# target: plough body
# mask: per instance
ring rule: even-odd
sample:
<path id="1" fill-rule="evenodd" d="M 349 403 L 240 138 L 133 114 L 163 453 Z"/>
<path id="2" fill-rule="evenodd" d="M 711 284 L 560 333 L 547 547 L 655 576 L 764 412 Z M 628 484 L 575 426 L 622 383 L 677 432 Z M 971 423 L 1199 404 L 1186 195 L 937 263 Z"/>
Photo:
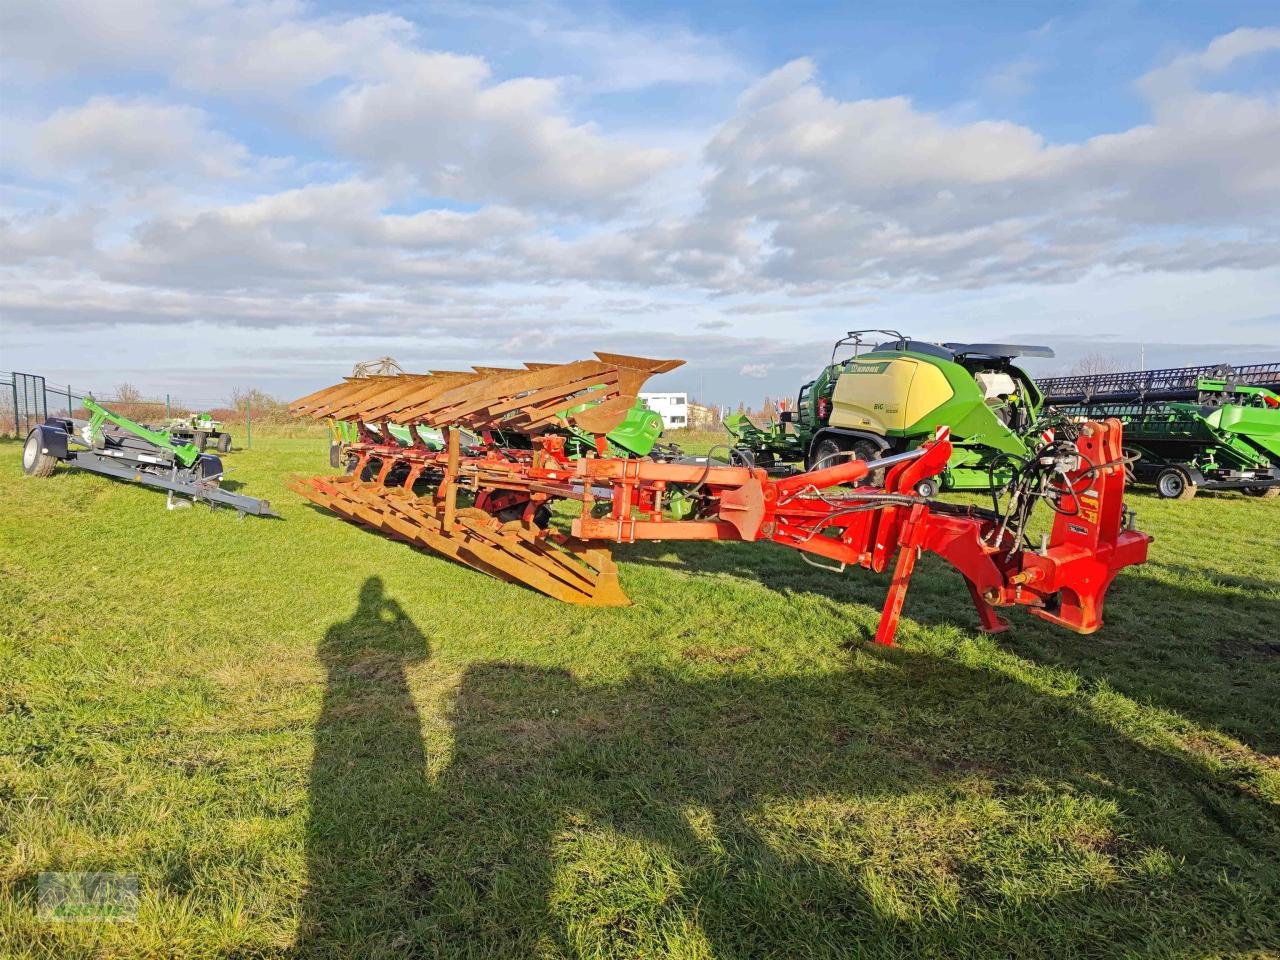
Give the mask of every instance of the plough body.
<path id="1" fill-rule="evenodd" d="M 599 354 L 599 361 L 507 371 L 375 378 L 380 384 L 343 384 L 295 402 L 295 411 L 354 419 L 361 425 L 346 475 L 294 480 L 292 488 L 313 502 L 350 520 L 436 552 L 495 577 L 527 585 L 561 601 L 602 606 L 627 605 L 608 544 L 649 540 L 766 540 L 800 551 L 812 562 L 839 570 L 856 565 L 878 572 L 892 568 L 892 578 L 876 640 L 891 644 L 916 560 L 927 549 L 957 567 L 968 586 L 984 631 L 1006 630 L 999 608 L 1017 606 L 1083 634 L 1100 628 L 1105 593 L 1120 568 L 1144 561 L 1150 537 L 1133 529 L 1122 502 L 1125 482 L 1119 422 L 1080 424 L 1076 437 L 1048 442 L 1002 511 L 925 499 L 913 493 L 920 482 L 943 471 L 953 451 L 946 431 L 915 450 L 875 461 L 847 460 L 777 480 L 761 469 L 685 459 L 664 460 L 610 455 L 604 435 L 624 418 L 645 378 L 677 363 Z M 1036 547 L 1027 540 L 1026 518 L 1036 499 L 1049 500 L 1056 512 L 1051 533 Z M 576 504 L 568 532 L 549 526 L 550 508 L 556 502 Z M 566 445 L 570 430 L 586 430 L 596 436 L 596 448 L 575 456 Z M 443 450 L 421 440 L 418 424 L 441 430 Z M 835 489 L 884 471 L 882 485 Z M 528 438 L 522 447 L 497 441 L 498 433 Z M 406 442 L 388 428 L 393 423 L 410 427 Z"/>

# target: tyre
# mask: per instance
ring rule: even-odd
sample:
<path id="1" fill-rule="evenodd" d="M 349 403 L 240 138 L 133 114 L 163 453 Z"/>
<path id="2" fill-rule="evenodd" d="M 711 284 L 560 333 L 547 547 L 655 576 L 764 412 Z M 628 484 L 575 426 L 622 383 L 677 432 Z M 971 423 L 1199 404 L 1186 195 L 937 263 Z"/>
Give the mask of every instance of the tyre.
<path id="1" fill-rule="evenodd" d="M 230 433 L 222 433 L 218 435 L 217 448 L 221 453 L 227 453 L 231 451 L 232 447 L 232 439 Z"/>
<path id="2" fill-rule="evenodd" d="M 928 478 L 917 483 L 915 487 L 915 492 L 917 496 L 924 498 L 933 498 L 939 493 L 939 486 L 938 481 L 934 478 Z"/>
<path id="3" fill-rule="evenodd" d="M 29 476 L 38 477 L 47 477 L 51 475 L 57 462 L 56 458 L 42 451 L 41 435 L 39 430 L 32 430 L 29 434 L 23 448 L 22 464 L 24 473 Z"/>
<path id="4" fill-rule="evenodd" d="M 1243 491 L 1246 495 L 1266 499 L 1270 499 L 1280 497 L 1280 485 L 1272 485 L 1270 486 L 1258 486 L 1245 488 Z"/>
<path id="5" fill-rule="evenodd" d="M 869 462 L 880 458 L 882 453 L 879 447 L 874 443 L 868 440 L 858 440 L 853 444 L 852 449 L 856 459 Z M 882 486 L 885 478 L 885 468 L 872 471 L 864 480 L 859 481 L 858 485 Z"/>
<path id="6" fill-rule="evenodd" d="M 193 444 L 197 447 L 198 451 L 203 452 L 206 448 L 207 440 L 208 436 L 206 432 L 202 431 L 195 431 L 193 439 Z"/>
<path id="7" fill-rule="evenodd" d="M 810 452 L 808 469 L 822 469 L 841 464 L 849 458 L 841 455 L 850 450 L 840 438 L 829 436 L 822 439 L 814 445 Z"/>
<path id="8" fill-rule="evenodd" d="M 1159 496 L 1166 499 L 1189 500 L 1196 496 L 1197 488 L 1186 471 L 1179 467 L 1171 467 L 1161 471 L 1156 480 L 1156 485 Z"/>

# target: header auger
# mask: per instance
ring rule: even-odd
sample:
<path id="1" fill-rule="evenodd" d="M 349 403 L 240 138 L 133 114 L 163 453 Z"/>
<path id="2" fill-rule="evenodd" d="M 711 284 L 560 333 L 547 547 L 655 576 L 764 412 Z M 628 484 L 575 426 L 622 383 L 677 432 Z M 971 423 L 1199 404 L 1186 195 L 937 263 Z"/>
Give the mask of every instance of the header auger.
<path id="1" fill-rule="evenodd" d="M 505 370 L 358 378 L 303 398 L 292 406 L 298 413 L 357 421 L 359 437 L 351 446 L 347 475 L 294 480 L 293 490 L 343 517 L 503 579 L 524 584 L 560 600 L 591 605 L 627 605 L 608 544 L 648 540 L 767 540 L 801 551 L 812 563 L 837 570 L 854 565 L 881 572 L 893 565 L 893 575 L 876 641 L 891 644 L 916 560 L 925 549 L 946 558 L 965 577 L 984 631 L 1006 630 L 997 608 L 1022 605 L 1036 615 L 1084 634 L 1100 628 L 1105 593 L 1119 569 L 1145 560 L 1150 537 L 1134 529 L 1123 503 L 1125 478 L 1119 422 L 1084 423 L 1043 445 L 1006 486 L 1006 506 L 990 509 L 925 499 L 914 492 L 921 481 L 942 472 L 953 452 L 946 428 L 916 449 L 870 461 L 838 457 L 809 471 L 777 480 L 760 468 L 619 454 L 607 434 L 624 422 L 645 379 L 680 363 L 597 353 L 597 360 Z M 1027 526 L 1032 506 L 1044 499 L 1055 511 L 1052 533 L 1032 544 Z M 568 532 L 551 526 L 551 508 L 558 501 L 576 504 Z M 882 471 L 882 485 L 833 490 Z M 426 442 L 423 428 L 441 430 L 443 445 Z"/>

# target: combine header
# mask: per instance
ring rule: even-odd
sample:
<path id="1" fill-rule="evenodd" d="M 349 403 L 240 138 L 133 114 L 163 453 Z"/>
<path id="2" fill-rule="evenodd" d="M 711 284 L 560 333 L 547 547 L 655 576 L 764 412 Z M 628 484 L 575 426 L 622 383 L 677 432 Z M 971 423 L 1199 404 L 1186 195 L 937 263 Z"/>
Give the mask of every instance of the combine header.
<path id="1" fill-rule="evenodd" d="M 273 515 L 268 502 L 224 490 L 220 485 L 224 467 L 217 456 L 203 452 L 194 444 L 176 440 L 166 431 L 156 431 L 111 411 L 87 396 L 82 401 L 91 418 L 87 421 L 53 417 L 30 431 L 23 447 L 23 470 L 28 476 L 49 477 L 59 461 L 73 467 L 168 491 L 168 507 L 190 506 L 186 501 L 175 501 L 174 494 L 189 496 L 193 500 L 232 507 L 241 514 Z"/>
<path id="2" fill-rule="evenodd" d="M 1233 367 L 1223 364 L 1047 378 L 1039 382 L 1047 401 L 1069 415 L 1084 417 L 1115 417 L 1124 424 L 1126 444 L 1140 456 L 1130 469 L 1137 480 L 1154 484 L 1162 498 L 1191 499 L 1199 489 L 1213 490 L 1236 489 L 1252 496 L 1280 497 L 1280 362 Z"/>
<path id="3" fill-rule="evenodd" d="M 1085 423 L 1041 447 L 1012 480 L 1004 510 L 938 503 L 916 495 L 916 486 L 944 470 L 953 452 L 946 429 L 915 449 L 866 462 L 844 454 L 803 473 L 777 480 L 758 468 L 638 455 L 623 448 L 615 435 L 636 411 L 636 395 L 647 378 L 682 363 L 597 353 L 597 359 L 559 365 L 531 364 L 522 370 L 479 368 L 471 372 L 355 378 L 295 401 L 292 411 L 357 424 L 347 475 L 293 480 L 292 489 L 333 513 L 508 581 L 521 583 L 562 601 L 603 606 L 627 605 L 608 545 L 646 540 L 768 540 L 799 551 L 811 563 L 838 571 L 854 565 L 894 573 L 876 641 L 891 644 L 914 565 L 924 549 L 944 557 L 963 574 L 985 631 L 1006 629 L 997 608 L 1025 605 L 1033 614 L 1085 634 L 1101 627 L 1104 595 L 1119 569 L 1145 560 L 1150 537 L 1135 530 L 1122 502 L 1125 480 L 1119 423 Z M 1033 544 L 1027 520 L 1039 499 L 1056 510 L 1051 533 Z M 881 486 L 832 491 L 883 470 Z M 567 504 L 568 531 L 551 526 L 552 507 Z M 425 438 L 440 430 L 441 449 Z"/>

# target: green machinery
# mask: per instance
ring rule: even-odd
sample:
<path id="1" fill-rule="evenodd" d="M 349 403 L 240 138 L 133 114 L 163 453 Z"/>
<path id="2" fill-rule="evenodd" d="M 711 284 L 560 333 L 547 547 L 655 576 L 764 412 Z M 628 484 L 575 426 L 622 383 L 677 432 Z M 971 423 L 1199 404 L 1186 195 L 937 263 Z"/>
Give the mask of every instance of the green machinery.
<path id="1" fill-rule="evenodd" d="M 611 456 L 645 456 L 655 452 L 663 427 L 661 416 L 637 400 L 626 412 L 620 424 L 605 434 L 608 447 L 606 453 Z M 383 425 L 352 420 L 330 420 L 330 465 L 336 469 L 342 468 L 349 459 L 347 452 L 350 445 L 362 439 L 378 443 L 383 437 Z M 386 433 L 394 443 L 407 447 L 415 446 L 415 442 L 431 451 L 443 451 L 445 443 L 441 429 L 418 424 L 412 427 L 387 422 Z M 562 424 L 559 429 L 566 437 L 566 452 L 574 456 L 596 450 L 594 436 L 570 424 L 569 418 L 595 405 L 595 401 L 586 401 L 557 415 Z M 504 435 L 497 429 L 494 439 L 504 447 L 528 446 L 528 438 L 521 434 Z M 483 438 L 469 431 L 462 430 L 463 449 L 478 448 L 486 444 Z M 366 438 L 361 437 L 362 428 L 366 433 Z"/>
<path id="2" fill-rule="evenodd" d="M 274 515 L 268 502 L 222 489 L 223 466 L 218 456 L 203 452 L 194 444 L 175 440 L 167 431 L 152 429 L 113 412 L 86 395 L 81 402 L 90 415 L 88 421 L 63 418 L 49 418 L 29 431 L 23 449 L 23 470 L 30 477 L 49 477 L 59 461 L 80 469 L 168 491 L 169 508 L 190 505 L 185 501 L 174 501 L 174 494 L 187 495 L 193 500 L 232 507 L 241 514 Z"/>
<path id="3" fill-rule="evenodd" d="M 1041 415 L 1043 396 L 1033 380 L 1011 361 L 1018 356 L 1053 357 L 1048 347 L 1001 344 L 930 343 L 912 340 L 893 330 L 852 330 L 834 345 L 830 364 L 813 380 L 801 387 L 795 409 L 781 412 L 779 421 L 760 428 L 741 413 L 729 416 L 724 424 L 734 438 L 734 459 L 769 468 L 802 462 L 808 470 L 829 465 L 850 455 L 867 461 L 914 448 L 934 437 L 939 427 L 949 427 L 954 454 L 938 481 L 923 481 L 922 496 L 942 490 L 986 490 L 1004 483 L 1017 462 L 1028 460 L 1043 443 L 1041 432 L 1050 425 Z"/>
<path id="4" fill-rule="evenodd" d="M 1241 366 L 1209 365 L 1050 378 L 1039 381 L 1048 401 L 1069 414 L 1094 418 L 1115 417 L 1123 422 L 1125 446 L 1139 458 L 1129 467 L 1136 481 L 1153 483 L 1161 497 L 1188 500 L 1200 490 L 1238 490 L 1257 497 L 1280 497 L 1280 363 Z"/>
<path id="5" fill-rule="evenodd" d="M 166 428 L 170 436 L 177 442 L 193 444 L 198 450 L 203 451 L 211 445 L 221 453 L 229 453 L 232 447 L 232 438 L 230 433 L 222 429 L 223 423 L 215 419 L 208 412 L 202 412 L 183 418 L 176 418 L 169 420 Z"/>

